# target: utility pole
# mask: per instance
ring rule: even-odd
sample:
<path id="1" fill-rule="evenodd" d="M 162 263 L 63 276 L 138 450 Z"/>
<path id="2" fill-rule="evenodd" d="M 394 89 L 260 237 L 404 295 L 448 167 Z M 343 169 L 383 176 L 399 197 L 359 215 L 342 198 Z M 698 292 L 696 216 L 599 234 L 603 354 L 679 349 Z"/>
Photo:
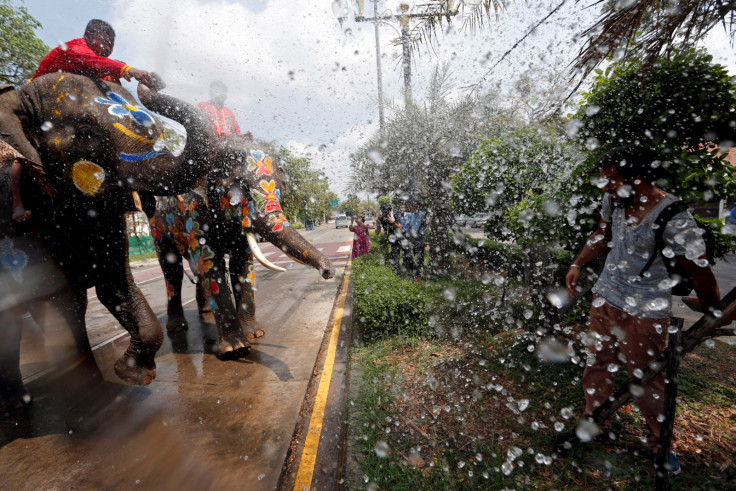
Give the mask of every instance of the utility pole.
<path id="1" fill-rule="evenodd" d="M 381 62 L 380 57 L 379 24 L 391 25 L 388 22 L 398 20 L 401 28 L 400 33 L 400 38 L 402 46 L 402 60 L 405 98 L 407 106 L 411 99 L 411 42 L 409 26 L 411 18 L 425 18 L 447 16 L 454 16 L 459 12 L 454 7 L 454 0 L 447 0 L 447 10 L 431 12 L 409 13 L 409 4 L 404 2 L 400 4 L 401 13 L 380 15 L 378 11 L 378 0 L 374 0 L 374 17 L 364 17 L 364 6 L 365 0 L 357 0 L 358 12 L 354 19 L 357 22 L 373 22 L 375 28 L 379 113 L 379 125 L 382 132 L 384 125 L 384 117 Z M 345 15 L 349 12 L 346 0 L 333 0 L 333 10 L 341 25 Z"/>

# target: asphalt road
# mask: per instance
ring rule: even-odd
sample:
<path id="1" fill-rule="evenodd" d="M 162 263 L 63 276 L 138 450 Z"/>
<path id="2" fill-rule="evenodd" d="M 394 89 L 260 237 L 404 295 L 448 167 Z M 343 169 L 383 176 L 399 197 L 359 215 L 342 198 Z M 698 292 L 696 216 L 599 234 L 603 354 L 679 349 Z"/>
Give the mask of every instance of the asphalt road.
<path id="1" fill-rule="evenodd" d="M 0 416 L 0 489 L 276 489 L 285 478 L 282 474 L 299 442 L 310 403 L 309 390 L 319 369 L 325 333 L 329 328 L 352 239 L 352 232 L 326 225 L 302 234 L 334 261 L 336 277 L 326 281 L 312 268 L 292 263 L 276 248 L 264 244 L 263 251 L 272 262 L 288 267 L 286 274 L 257 269 L 257 316 L 268 332 L 254 343 L 251 353 L 241 360 L 221 362 L 210 352 L 216 336 L 211 319 L 200 322 L 196 310 L 193 285 L 185 284 L 183 296 L 190 329 L 183 337 L 167 340 L 157 356 L 157 378 L 148 387 L 130 387 L 119 381 L 112 370 L 112 363 L 127 348 L 128 337 L 89 291 L 88 333 L 105 382 L 97 386 L 89 382 L 90 372 L 83 365 L 72 368 L 68 335 L 63 326 L 36 326 L 29 318 L 24 329 L 21 365 L 24 378 L 35 399 L 28 409 Z M 134 275 L 155 313 L 165 323 L 166 291 L 154 260 L 135 265 Z"/>

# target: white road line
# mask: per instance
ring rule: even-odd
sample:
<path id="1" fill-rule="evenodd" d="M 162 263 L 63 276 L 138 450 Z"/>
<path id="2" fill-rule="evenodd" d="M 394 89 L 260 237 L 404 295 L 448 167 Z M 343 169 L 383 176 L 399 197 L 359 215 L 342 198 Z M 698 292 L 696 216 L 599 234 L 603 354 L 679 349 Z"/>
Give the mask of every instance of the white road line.
<path id="1" fill-rule="evenodd" d="M 349 252 L 352 246 L 350 245 L 345 245 L 347 246 L 342 246 L 337 249 L 336 252 Z"/>

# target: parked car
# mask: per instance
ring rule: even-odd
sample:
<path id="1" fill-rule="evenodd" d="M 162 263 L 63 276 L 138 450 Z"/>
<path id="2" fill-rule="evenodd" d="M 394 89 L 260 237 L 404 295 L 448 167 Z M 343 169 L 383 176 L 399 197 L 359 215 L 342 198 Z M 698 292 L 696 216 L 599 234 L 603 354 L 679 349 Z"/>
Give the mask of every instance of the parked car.
<path id="1" fill-rule="evenodd" d="M 470 220 L 470 228 L 483 228 L 486 222 L 491 215 L 490 213 L 476 213 Z"/>
<path id="2" fill-rule="evenodd" d="M 375 219 L 375 218 L 371 216 L 369 217 L 365 217 L 365 219 L 364 224 L 370 229 L 374 229 L 376 224 Z"/>
<path id="3" fill-rule="evenodd" d="M 458 215 L 455 219 L 455 225 L 459 226 L 460 227 L 464 227 L 468 225 L 469 217 L 465 215 Z"/>
<path id="4" fill-rule="evenodd" d="M 346 228 L 349 226 L 348 217 L 345 215 L 337 215 L 335 219 L 335 227 L 336 229 L 344 227 Z"/>

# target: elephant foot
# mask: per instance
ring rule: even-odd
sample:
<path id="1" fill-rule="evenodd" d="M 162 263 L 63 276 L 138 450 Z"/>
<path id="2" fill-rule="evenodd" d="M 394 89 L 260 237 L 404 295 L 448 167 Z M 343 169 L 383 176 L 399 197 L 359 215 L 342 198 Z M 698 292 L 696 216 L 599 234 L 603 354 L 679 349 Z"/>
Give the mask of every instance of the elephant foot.
<path id="1" fill-rule="evenodd" d="M 221 360 L 229 360 L 241 358 L 247 356 L 251 349 L 251 346 L 246 337 L 241 334 L 234 334 L 222 337 L 221 338 L 218 347 L 218 352 L 217 357 Z"/>
<path id="2" fill-rule="evenodd" d="M 166 327 L 168 334 L 175 334 L 183 332 L 188 330 L 188 322 L 182 314 L 181 316 L 177 316 L 169 317 L 167 321 Z"/>
<path id="3" fill-rule="evenodd" d="M 21 384 L 21 390 L 4 391 L 0 395 L 0 413 L 3 413 L 23 408 L 29 405 L 32 401 L 32 397 Z"/>
<path id="4" fill-rule="evenodd" d="M 252 339 L 263 337 L 265 334 L 265 330 L 261 324 L 255 321 L 251 322 L 245 323 L 243 327 L 243 331 L 245 335 L 248 340 L 254 340 Z"/>
<path id="5" fill-rule="evenodd" d="M 150 384 L 156 376 L 155 363 L 151 360 L 151 366 L 149 367 L 139 365 L 138 361 L 127 353 L 115 362 L 114 369 L 119 378 L 129 384 L 134 385 L 146 386 Z"/>

